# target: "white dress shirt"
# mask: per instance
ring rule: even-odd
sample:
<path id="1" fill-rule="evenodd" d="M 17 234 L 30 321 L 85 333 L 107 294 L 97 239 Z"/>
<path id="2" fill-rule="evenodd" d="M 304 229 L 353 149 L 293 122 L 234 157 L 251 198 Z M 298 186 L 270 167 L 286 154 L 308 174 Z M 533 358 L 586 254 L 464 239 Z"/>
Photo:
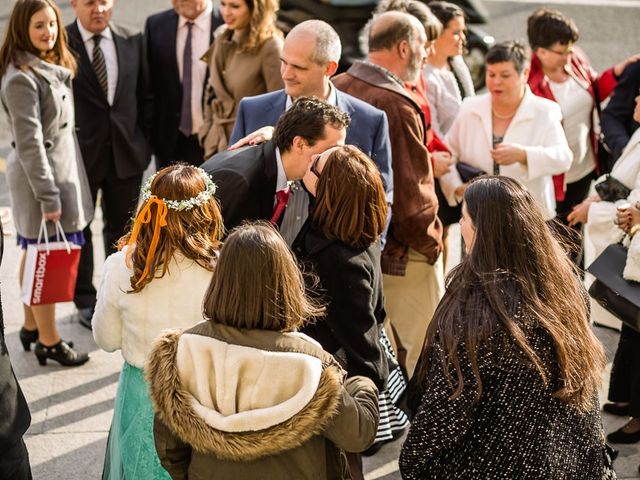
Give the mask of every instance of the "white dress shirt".
<path id="1" fill-rule="evenodd" d="M 201 58 L 210 46 L 211 20 L 213 9 L 212 3 L 208 2 L 207 8 L 193 21 L 191 46 L 192 50 L 192 88 L 191 93 L 192 133 L 197 133 L 202 125 L 203 117 L 203 104 L 202 106 L 203 92 L 207 70 L 207 63 L 202 61 Z M 176 52 L 180 80 L 183 76 L 183 55 L 188 32 L 187 22 L 192 21 L 181 15 L 179 19 L 176 40 Z"/>
<path id="2" fill-rule="evenodd" d="M 550 88 L 562 111 L 563 117 L 563 126 L 569 146 L 573 154 L 573 159 L 571 167 L 565 175 L 565 183 L 573 183 L 580 180 L 596 169 L 596 162 L 595 155 L 591 141 L 592 116 L 594 105 L 594 101 L 590 93 L 570 75 L 567 80 L 561 83 L 549 81 Z"/>
<path id="3" fill-rule="evenodd" d="M 108 87 L 108 93 L 107 98 L 109 105 L 113 104 L 114 99 L 117 86 L 118 72 L 118 66 L 117 53 L 111 30 L 108 27 L 99 34 L 103 37 L 100 41 L 100 47 L 104 55 L 107 73 Z M 84 43 L 89 59 L 93 62 L 93 52 L 95 45 L 93 38 L 94 34 L 85 29 L 79 20 L 76 20 L 77 25 Z"/>

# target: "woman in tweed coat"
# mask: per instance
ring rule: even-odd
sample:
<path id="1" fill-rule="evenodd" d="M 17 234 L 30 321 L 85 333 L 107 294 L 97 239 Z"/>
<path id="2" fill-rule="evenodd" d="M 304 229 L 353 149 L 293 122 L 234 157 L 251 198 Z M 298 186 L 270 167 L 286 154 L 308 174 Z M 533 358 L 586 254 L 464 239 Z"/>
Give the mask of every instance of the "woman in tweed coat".
<path id="1" fill-rule="evenodd" d="M 517 181 L 506 177 L 480 177 L 465 190 L 461 230 L 469 254 L 449 276 L 445 295 L 437 309 L 428 331 L 425 346 L 415 378 L 421 390 L 421 401 L 400 456 L 400 469 L 404 479 L 537 479 L 598 480 L 615 477 L 605 443 L 599 411 L 597 390 L 604 361 L 603 350 L 589 326 L 588 300 L 570 259 L 552 235 L 535 200 Z"/>
<path id="2" fill-rule="evenodd" d="M 75 62 L 66 45 L 66 36 L 57 7 L 49 0 L 18 0 L 12 12 L 4 42 L 0 50 L 0 99 L 8 116 L 13 138 L 12 149 L 7 160 L 7 179 L 19 244 L 24 248 L 31 243 L 36 243 L 42 221 L 48 221 L 46 236 L 55 237 L 55 223 L 59 221 L 69 240 L 83 244 L 82 231 L 93 213 L 86 176 L 75 138 L 74 109 L 70 78 L 75 70 Z M 88 360 L 87 354 L 79 354 L 73 350 L 72 345 L 61 340 L 55 325 L 55 304 L 30 306 L 24 305 L 25 323 L 20 335 L 25 350 L 30 350 L 30 343 L 36 342 L 35 354 L 43 366 L 49 357 L 65 365 L 80 365 Z M 23 256 L 21 274 L 24 266 Z"/>

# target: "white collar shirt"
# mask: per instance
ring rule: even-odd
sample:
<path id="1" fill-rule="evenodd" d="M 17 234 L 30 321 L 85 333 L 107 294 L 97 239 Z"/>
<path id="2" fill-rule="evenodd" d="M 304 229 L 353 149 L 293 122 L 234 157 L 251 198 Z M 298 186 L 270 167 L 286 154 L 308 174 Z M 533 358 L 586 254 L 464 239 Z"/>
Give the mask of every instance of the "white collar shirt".
<path id="1" fill-rule="evenodd" d="M 329 86 L 330 90 L 329 95 L 325 101 L 333 106 L 337 106 L 337 90 L 329 80 Z M 289 109 L 293 104 L 293 100 L 291 96 L 287 95 L 285 107 L 285 110 L 289 110 Z"/>
<path id="2" fill-rule="evenodd" d="M 114 100 L 117 86 L 118 72 L 118 66 L 117 53 L 111 29 L 108 27 L 99 34 L 103 37 L 100 41 L 100 47 L 104 55 L 107 73 L 108 89 L 107 100 L 110 106 Z M 93 52 L 95 47 L 94 34 L 85 29 L 79 20 L 76 20 L 77 25 L 89 58 L 93 63 Z"/>
<path id="3" fill-rule="evenodd" d="M 197 133 L 202 125 L 203 117 L 203 108 L 202 103 L 204 86 L 208 67 L 206 63 L 200 59 L 210 46 L 211 32 L 211 24 L 213 8 L 212 2 L 208 2 L 207 8 L 193 21 L 192 34 L 192 41 L 191 45 L 192 49 L 191 61 L 192 67 L 191 105 L 192 119 L 192 133 Z M 188 28 L 187 24 L 190 20 L 180 14 L 179 18 L 176 39 L 176 55 L 180 79 L 183 77 L 183 55 L 188 33 Z"/>

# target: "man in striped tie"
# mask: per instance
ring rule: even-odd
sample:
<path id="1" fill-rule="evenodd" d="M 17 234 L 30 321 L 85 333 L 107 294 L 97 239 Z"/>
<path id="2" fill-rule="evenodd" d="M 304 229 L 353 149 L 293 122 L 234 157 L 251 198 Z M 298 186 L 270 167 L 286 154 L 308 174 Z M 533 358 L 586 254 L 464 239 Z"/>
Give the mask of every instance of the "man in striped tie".
<path id="1" fill-rule="evenodd" d="M 150 129 L 151 99 L 146 89 L 147 79 L 141 34 L 110 23 L 114 0 L 70 0 L 77 18 L 67 28 L 70 45 L 77 57 L 79 68 L 73 84 L 77 133 L 94 204 L 100 191 L 104 223 L 103 238 L 106 256 L 115 251 L 115 243 L 123 235 L 127 222 L 135 208 L 143 172 L 150 161 L 150 148 L 147 138 Z M 81 324 L 90 328 L 97 293 L 92 283 L 93 271 L 93 252 L 90 225 L 84 231 L 86 242 L 82 249 L 75 298 Z"/>

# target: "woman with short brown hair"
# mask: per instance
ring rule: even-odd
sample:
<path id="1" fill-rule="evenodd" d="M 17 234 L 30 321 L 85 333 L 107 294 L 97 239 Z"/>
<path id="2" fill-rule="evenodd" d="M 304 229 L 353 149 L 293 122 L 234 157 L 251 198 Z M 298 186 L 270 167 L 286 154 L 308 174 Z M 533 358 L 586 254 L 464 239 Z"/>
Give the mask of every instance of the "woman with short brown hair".
<path id="1" fill-rule="evenodd" d="M 379 172 L 372 160 L 353 145 L 335 147 L 315 157 L 304 180 L 305 186 L 315 198 L 313 209 L 292 247 L 301 262 L 313 268 L 320 282 L 319 294 L 328 302 L 326 314 L 314 323 L 304 327 L 303 331 L 319 342 L 325 350 L 333 354 L 346 370 L 348 376 L 363 375 L 373 380 L 380 390 L 380 422 L 373 450 L 408 426 L 408 419 L 395 405 L 405 388 L 405 382 L 382 326 L 386 316 L 383 297 L 379 239 L 386 223 L 387 205 Z"/>

